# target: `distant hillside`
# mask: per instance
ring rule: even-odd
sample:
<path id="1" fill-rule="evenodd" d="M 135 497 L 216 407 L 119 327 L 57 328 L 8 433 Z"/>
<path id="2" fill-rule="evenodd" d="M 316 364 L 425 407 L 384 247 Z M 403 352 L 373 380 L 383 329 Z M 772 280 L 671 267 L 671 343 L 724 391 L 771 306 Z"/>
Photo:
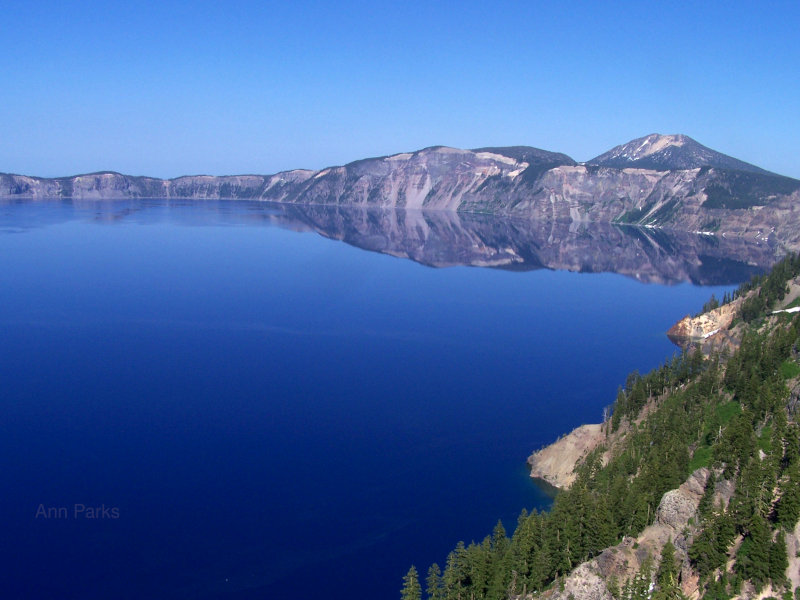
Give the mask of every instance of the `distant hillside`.
<path id="1" fill-rule="evenodd" d="M 654 134 L 618 147 L 583 165 L 564 154 L 524 146 L 479 148 L 466 150 L 441 146 L 358 161 L 317 171 L 297 170 L 268 175 L 188 176 L 165 180 L 108 172 L 50 179 L 0 173 L 0 197 L 43 199 L 54 198 L 95 199 L 156 197 L 171 198 L 264 200 L 291 204 L 426 209 L 505 215 L 545 221 L 635 224 L 681 231 L 743 236 L 800 250 L 800 181 L 771 173 L 714 151 L 683 135 L 661 136 Z"/>

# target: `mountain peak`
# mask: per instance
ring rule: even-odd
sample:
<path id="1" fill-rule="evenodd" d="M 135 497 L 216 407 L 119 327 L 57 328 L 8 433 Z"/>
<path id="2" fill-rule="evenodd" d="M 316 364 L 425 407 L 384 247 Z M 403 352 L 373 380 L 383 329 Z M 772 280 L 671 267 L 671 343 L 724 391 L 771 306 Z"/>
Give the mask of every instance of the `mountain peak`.
<path id="1" fill-rule="evenodd" d="M 665 135 L 654 133 L 616 147 L 587 162 L 589 164 L 617 168 L 641 168 L 663 171 L 693 169 L 703 167 L 709 167 L 766 174 L 772 174 L 753 165 L 723 154 L 704 146 L 685 134 Z"/>
<path id="2" fill-rule="evenodd" d="M 698 144 L 686 135 L 680 134 L 663 135 L 658 133 L 654 133 L 631 142 L 625 146 L 639 145 L 633 152 L 632 157 L 641 158 L 651 155 L 664 150 L 670 147 L 681 147 L 689 143 Z"/>

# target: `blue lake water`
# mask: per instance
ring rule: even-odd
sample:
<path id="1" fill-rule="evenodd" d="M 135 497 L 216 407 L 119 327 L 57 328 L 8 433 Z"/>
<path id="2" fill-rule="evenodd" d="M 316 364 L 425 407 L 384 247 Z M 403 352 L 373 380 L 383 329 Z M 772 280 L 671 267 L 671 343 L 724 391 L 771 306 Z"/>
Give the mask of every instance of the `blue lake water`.
<path id="1" fill-rule="evenodd" d="M 0 205 L 0 467 L 3 481 L 0 587 L 4 597 L 115 598 L 312 598 L 322 589 L 326 598 L 396 598 L 407 567 L 441 563 L 458 540 L 482 539 L 500 518 L 511 528 L 521 508 L 546 507 L 550 499 L 528 478 L 524 460 L 533 451 L 583 422 L 597 422 L 628 372 L 650 370 L 677 351 L 663 333 L 675 320 L 735 286 L 730 276 L 723 286 L 645 285 L 623 275 L 464 267 L 434 268 L 327 239 L 278 217 L 269 206 L 246 203 L 150 203 L 11 203 Z M 74 513 L 76 504 L 99 509 L 95 519 Z M 52 519 L 36 515 L 40 507 L 56 510 Z"/>

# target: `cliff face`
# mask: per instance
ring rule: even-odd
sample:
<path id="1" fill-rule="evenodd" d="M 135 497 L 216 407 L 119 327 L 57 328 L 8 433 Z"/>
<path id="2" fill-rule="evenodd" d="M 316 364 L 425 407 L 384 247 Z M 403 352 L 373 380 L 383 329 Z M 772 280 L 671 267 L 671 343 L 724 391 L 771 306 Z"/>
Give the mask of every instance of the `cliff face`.
<path id="1" fill-rule="evenodd" d="M 579 427 L 555 442 L 536 452 L 529 457 L 527 461 L 531 469 L 530 474 L 532 478 L 542 479 L 556 488 L 563 488 L 568 487 L 575 481 L 576 475 L 574 471 L 575 466 L 592 451 L 607 441 L 602 424 L 587 424 Z"/>
<path id="2" fill-rule="evenodd" d="M 710 311 L 694 317 L 688 315 L 679 321 L 668 330 L 667 335 L 671 339 L 678 341 L 684 340 L 695 341 L 706 339 L 729 327 L 736 316 L 743 299 L 738 299 Z"/>
<path id="3" fill-rule="evenodd" d="M 562 222 L 628 223 L 685 231 L 747 236 L 752 239 L 774 239 L 793 249 L 800 248 L 800 181 L 775 175 L 705 148 L 685 136 L 648 136 L 644 150 L 632 142 L 595 159 L 597 164 L 579 164 L 566 155 L 527 147 L 485 148 L 470 150 L 440 147 L 363 160 L 318 171 L 298 170 L 269 175 L 224 176 L 190 176 L 167 180 L 103 173 L 52 179 L 0 174 L 0 196 L 35 198 L 134 198 L 149 197 L 211 199 L 251 199 L 298 204 L 420 209 L 488 213 Z"/>
<path id="4" fill-rule="evenodd" d="M 736 326 L 731 327 L 735 320 L 739 315 L 742 303 L 756 292 L 751 291 L 746 295 L 714 309 L 695 316 L 688 315 L 676 323 L 667 331 L 667 335 L 672 342 L 684 348 L 692 344 L 698 347 L 704 354 L 708 354 L 712 351 L 731 350 L 738 348 L 741 335 Z M 800 278 L 795 278 L 787 282 L 788 293 L 778 307 L 776 312 L 782 312 L 784 307 L 790 304 L 800 296 Z"/>
<path id="5" fill-rule="evenodd" d="M 293 195 L 297 186 L 312 176 L 314 171 L 297 170 L 285 172 L 270 176 L 254 175 L 228 176 L 188 176 L 167 180 L 144 177 L 130 176 L 112 172 L 106 172 L 51 179 L 8 174 L 0 174 L 0 197 L 10 197 L 40 199 L 69 198 L 80 200 L 152 198 L 221 199 L 259 199 L 283 201 Z"/>

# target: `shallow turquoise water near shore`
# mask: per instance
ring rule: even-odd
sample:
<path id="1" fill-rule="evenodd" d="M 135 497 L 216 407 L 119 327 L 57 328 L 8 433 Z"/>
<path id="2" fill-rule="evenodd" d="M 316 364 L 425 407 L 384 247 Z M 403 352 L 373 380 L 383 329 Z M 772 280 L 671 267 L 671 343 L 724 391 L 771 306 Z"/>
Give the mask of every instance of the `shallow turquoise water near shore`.
<path id="1" fill-rule="evenodd" d="M 524 462 L 529 453 L 580 423 L 598 421 L 629 370 L 649 370 L 677 351 L 663 334 L 675 320 L 734 286 L 644 285 L 622 275 L 455 267 L 436 269 L 272 225 L 269 207 L 252 204 L 150 203 L 23 203 L 0 206 L 0 408 L 0 466 L 4 479 L 0 589 L 63 598 L 188 598 L 313 597 L 319 587 L 331 598 L 396 597 L 402 576 L 412 562 L 422 569 L 435 560 L 441 564 L 456 541 L 482 538 L 500 518 L 511 528 L 520 508 L 547 507 L 548 497 L 527 477 Z M 75 516 L 74 505 L 118 508 L 119 518 Z M 37 518 L 38 506 L 68 509 L 66 518 Z"/>

